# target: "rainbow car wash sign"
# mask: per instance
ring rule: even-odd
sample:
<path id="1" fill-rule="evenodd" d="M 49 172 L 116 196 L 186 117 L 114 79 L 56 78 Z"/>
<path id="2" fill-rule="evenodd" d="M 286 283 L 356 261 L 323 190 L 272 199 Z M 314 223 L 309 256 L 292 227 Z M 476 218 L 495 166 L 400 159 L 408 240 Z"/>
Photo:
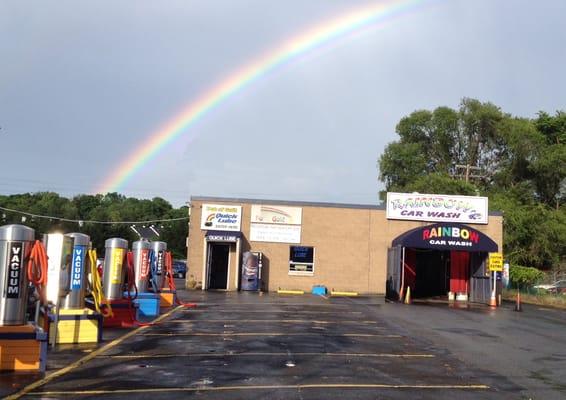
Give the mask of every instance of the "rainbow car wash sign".
<path id="1" fill-rule="evenodd" d="M 242 206 L 210 204 L 203 204 L 201 216 L 201 229 L 206 230 L 238 231 L 241 229 L 241 222 Z"/>
<path id="2" fill-rule="evenodd" d="M 395 193 L 387 193 L 386 215 L 388 219 L 411 220 L 437 222 L 452 222 L 474 224 L 488 224 L 488 197 L 423 194 Z"/>
<path id="3" fill-rule="evenodd" d="M 498 245 L 494 241 L 483 233 L 477 230 L 465 225 L 453 223 L 442 223 L 416 228 L 411 230 L 396 238 L 392 243 L 393 247 L 399 245 L 403 247 L 442 250 L 451 250 L 489 252 L 498 252 Z"/>

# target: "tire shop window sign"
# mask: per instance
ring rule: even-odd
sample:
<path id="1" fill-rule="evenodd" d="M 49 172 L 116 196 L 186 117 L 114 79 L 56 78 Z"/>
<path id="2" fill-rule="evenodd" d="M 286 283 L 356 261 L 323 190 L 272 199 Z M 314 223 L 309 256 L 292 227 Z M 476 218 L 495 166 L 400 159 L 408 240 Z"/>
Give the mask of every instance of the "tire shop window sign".
<path id="1" fill-rule="evenodd" d="M 203 204 L 201 218 L 201 229 L 206 230 L 240 231 L 241 227 L 241 222 L 242 206 L 211 204 Z"/>

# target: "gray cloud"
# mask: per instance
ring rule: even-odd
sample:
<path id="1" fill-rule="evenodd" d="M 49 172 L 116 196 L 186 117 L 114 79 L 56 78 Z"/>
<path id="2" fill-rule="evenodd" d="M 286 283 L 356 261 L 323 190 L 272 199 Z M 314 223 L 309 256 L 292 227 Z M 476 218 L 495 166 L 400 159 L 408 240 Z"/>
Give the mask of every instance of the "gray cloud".
<path id="1" fill-rule="evenodd" d="M 350 40 L 340 41 L 269 74 L 217 107 L 139 171 L 124 187 L 123 193 L 143 197 L 162 196 L 179 206 L 195 193 L 238 197 L 243 194 L 280 199 L 375 203 L 378 190 L 376 160 L 386 144 L 395 139 L 395 123 L 413 110 L 447 105 L 455 107 L 463 96 L 492 101 L 511 113 L 532 118 L 540 109 L 551 112 L 564 107 L 566 53 L 562 49 L 566 36 L 564 1 L 457 0 L 424 2 L 421 7 Z M 330 17 L 339 15 L 369 1 L 247 1 L 85 2 L 64 1 L 50 2 L 4 0 L 0 5 L 0 52 L 2 61 L 0 77 L 0 190 L 4 193 L 53 189 L 67 196 L 89 191 L 113 170 L 126 155 L 218 81 L 291 36 Z"/>

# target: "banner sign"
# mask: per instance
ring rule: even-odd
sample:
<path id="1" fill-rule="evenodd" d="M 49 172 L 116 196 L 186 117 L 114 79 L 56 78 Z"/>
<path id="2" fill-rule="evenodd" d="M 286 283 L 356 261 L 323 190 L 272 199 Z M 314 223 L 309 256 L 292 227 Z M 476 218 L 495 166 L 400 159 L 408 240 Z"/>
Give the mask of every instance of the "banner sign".
<path id="1" fill-rule="evenodd" d="M 278 224 L 297 225 L 301 225 L 302 213 L 302 208 L 296 207 L 277 206 L 265 205 L 251 205 L 251 223 L 267 223 Z"/>
<path id="2" fill-rule="evenodd" d="M 301 233 L 301 225 L 280 225 L 264 224 L 252 223 L 250 226 L 250 241 L 263 242 L 292 243 L 300 243 Z"/>
<path id="3" fill-rule="evenodd" d="M 471 251 L 494 252 L 498 252 L 498 245 L 490 238 L 481 232 L 474 229 L 468 226 L 459 224 L 435 224 L 427 226 L 413 229 L 393 240 L 392 246 L 400 245 L 404 247 L 443 250 L 456 250 Z"/>
<path id="4" fill-rule="evenodd" d="M 488 198 L 475 196 L 436 195 L 430 194 L 387 193 L 386 215 L 388 219 L 410 220 L 440 222 L 453 222 L 477 224 L 488 224 Z"/>
<path id="5" fill-rule="evenodd" d="M 207 204 L 203 204 L 201 218 L 201 229 L 204 230 L 240 231 L 241 227 L 241 221 L 242 207 L 240 206 L 225 205 Z"/>

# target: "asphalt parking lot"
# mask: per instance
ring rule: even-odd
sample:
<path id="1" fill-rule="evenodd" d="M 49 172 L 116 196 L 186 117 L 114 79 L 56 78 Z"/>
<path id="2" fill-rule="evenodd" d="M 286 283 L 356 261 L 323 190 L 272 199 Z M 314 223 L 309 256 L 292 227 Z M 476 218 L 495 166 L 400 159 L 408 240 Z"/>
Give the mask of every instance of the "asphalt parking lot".
<path id="1" fill-rule="evenodd" d="M 40 386 L 26 388 L 18 393 L 23 398 L 50 398 L 110 399 L 130 397 L 152 399 L 190 397 L 202 399 L 239 399 L 243 398 L 296 399 L 453 399 L 494 399 L 527 398 L 525 388 L 501 374 L 465 361 L 461 354 L 454 354 L 445 346 L 410 326 L 395 317 L 399 312 L 421 314 L 425 319 L 427 312 L 441 308 L 382 304 L 375 298 L 325 298 L 308 295 L 295 297 L 252 293 L 184 292 L 180 295 L 199 304 L 196 309 L 175 308 L 160 324 L 129 331 L 128 336 L 93 352 L 82 350 L 88 359 L 70 366 L 58 377 L 45 379 Z M 76 359 L 79 352 L 70 350 L 68 354 L 53 353 L 50 358 L 48 375 Z M 447 312 L 470 312 L 474 315 L 492 317 L 480 310 L 465 311 L 451 310 Z"/>

